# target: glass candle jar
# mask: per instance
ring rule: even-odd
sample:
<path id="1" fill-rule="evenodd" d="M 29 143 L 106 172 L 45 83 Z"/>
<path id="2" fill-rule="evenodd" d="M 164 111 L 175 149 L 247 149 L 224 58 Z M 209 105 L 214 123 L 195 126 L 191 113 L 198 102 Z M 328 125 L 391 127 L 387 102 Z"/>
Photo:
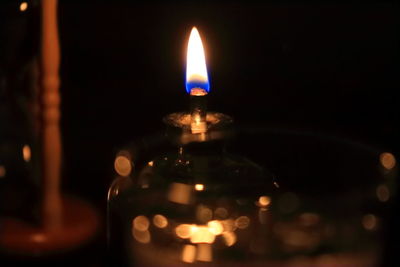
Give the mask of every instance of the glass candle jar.
<path id="1" fill-rule="evenodd" d="M 146 138 L 122 149 L 117 155 L 114 163 L 116 178 L 108 190 L 108 240 L 111 266 L 185 266 L 189 264 L 199 266 L 285 266 L 378 266 L 385 246 L 384 232 L 395 192 L 396 163 L 393 155 L 349 140 L 301 132 L 256 128 L 233 131 L 209 131 L 206 136 L 182 138 L 182 134 L 161 134 Z"/>

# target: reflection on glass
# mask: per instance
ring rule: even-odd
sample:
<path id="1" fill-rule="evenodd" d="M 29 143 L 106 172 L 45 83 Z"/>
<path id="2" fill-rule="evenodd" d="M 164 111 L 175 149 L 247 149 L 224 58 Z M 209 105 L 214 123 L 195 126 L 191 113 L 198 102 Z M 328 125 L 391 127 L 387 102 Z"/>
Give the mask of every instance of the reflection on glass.
<path id="1" fill-rule="evenodd" d="M 28 3 L 26 2 L 22 2 L 19 7 L 19 8 L 21 12 L 26 11 L 28 7 Z"/>
<path id="2" fill-rule="evenodd" d="M 212 249 L 210 244 L 198 244 L 197 249 L 197 255 L 196 259 L 199 261 L 207 262 L 211 262 L 212 260 Z"/>
<path id="3" fill-rule="evenodd" d="M 31 150 L 29 145 L 24 145 L 22 151 L 24 160 L 27 162 L 29 162 L 31 158 Z"/>
<path id="4" fill-rule="evenodd" d="M 191 243 L 197 244 L 195 243 L 213 243 L 215 239 L 215 235 L 210 231 L 209 227 L 205 226 L 198 226 L 194 228 L 193 228 L 190 239 Z"/>
<path id="5" fill-rule="evenodd" d="M 162 215 L 158 214 L 153 217 L 153 223 L 156 227 L 160 228 L 164 228 L 167 227 L 168 223 L 168 221 L 166 217 Z"/>
<path id="6" fill-rule="evenodd" d="M 119 155 L 115 158 L 114 165 L 115 170 L 119 175 L 124 176 L 129 176 L 132 170 L 132 167 L 130 159 L 125 155 Z"/>
<path id="7" fill-rule="evenodd" d="M 148 230 L 144 231 L 140 231 L 136 229 L 133 229 L 132 233 L 135 240 L 136 240 L 141 243 L 148 244 L 146 243 L 150 243 L 151 239 L 151 236 L 149 231 Z"/>
<path id="8" fill-rule="evenodd" d="M 182 252 L 182 261 L 188 263 L 193 263 L 195 261 L 196 251 L 196 246 L 192 245 L 184 245 Z"/>
<path id="9" fill-rule="evenodd" d="M 224 219 L 228 216 L 228 212 L 227 209 L 223 208 L 224 207 L 220 207 L 218 208 L 214 211 L 214 213 L 215 217 L 220 219 Z"/>
<path id="10" fill-rule="evenodd" d="M 385 169 L 390 170 L 394 168 L 396 164 L 396 160 L 393 154 L 392 154 L 388 152 L 385 152 L 380 155 L 380 161 L 382 165 Z"/>
<path id="11" fill-rule="evenodd" d="M 320 216 L 318 214 L 314 213 L 302 213 L 299 217 L 300 223 L 306 227 L 313 226 L 319 223 L 320 219 Z"/>
<path id="12" fill-rule="evenodd" d="M 196 226 L 187 224 L 182 224 L 177 227 L 176 226 L 175 232 L 177 236 L 183 239 L 186 239 L 191 237 L 192 233 L 196 230 Z"/>
<path id="13" fill-rule="evenodd" d="M 376 190 L 376 194 L 379 201 L 383 202 L 387 202 L 388 201 L 390 197 L 390 193 L 389 189 L 387 185 L 381 184 L 383 185 L 379 185 Z"/>
<path id="14" fill-rule="evenodd" d="M 196 216 L 199 221 L 199 222 L 204 223 L 212 219 L 212 211 L 211 209 L 204 205 L 198 205 L 196 213 Z"/>
<path id="15" fill-rule="evenodd" d="M 133 226 L 136 230 L 140 231 L 144 231 L 148 230 L 149 226 L 149 221 L 146 216 L 141 215 L 139 216 L 137 216 L 133 221 Z"/>
<path id="16" fill-rule="evenodd" d="M 250 222 L 250 221 L 249 217 L 245 216 L 241 216 L 237 218 L 235 222 L 236 227 L 240 229 L 244 229 L 248 227 Z"/>
<path id="17" fill-rule="evenodd" d="M 367 214 L 362 217 L 362 224 L 365 229 L 371 231 L 376 229 L 377 225 L 377 217 L 375 215 L 371 214 Z"/>
<path id="18" fill-rule="evenodd" d="M 167 197 L 169 201 L 181 204 L 189 204 L 191 199 L 192 191 L 192 186 L 187 184 L 179 183 L 172 183 L 168 192 L 168 196 Z"/>
<path id="19" fill-rule="evenodd" d="M 207 223 L 210 232 L 214 234 L 215 235 L 219 235 L 223 232 L 223 228 L 222 224 L 218 221 L 217 220 L 213 220 L 213 221 L 208 222 L 208 225 Z"/>
<path id="20" fill-rule="evenodd" d="M 203 191 L 204 189 L 204 185 L 202 184 L 196 184 L 195 186 L 195 190 L 198 191 Z"/>
<path id="21" fill-rule="evenodd" d="M 271 200 L 271 198 L 267 196 L 260 196 L 260 197 L 258 201 L 258 205 L 262 207 L 266 207 L 270 204 Z"/>
<path id="22" fill-rule="evenodd" d="M 228 232 L 223 232 L 222 235 L 224 239 L 226 245 L 229 247 L 235 244 L 237 239 L 236 234 L 233 232 L 226 231 Z"/>

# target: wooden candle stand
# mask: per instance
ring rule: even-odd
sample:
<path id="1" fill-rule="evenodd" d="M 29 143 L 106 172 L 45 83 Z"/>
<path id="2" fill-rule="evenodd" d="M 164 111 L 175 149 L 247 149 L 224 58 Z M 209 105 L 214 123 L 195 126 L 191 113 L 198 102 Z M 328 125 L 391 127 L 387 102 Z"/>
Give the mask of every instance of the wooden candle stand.
<path id="1" fill-rule="evenodd" d="M 41 67 L 41 125 L 43 174 L 42 223 L 40 227 L 28 224 L 15 218 L 4 218 L 0 220 L 0 249 L 10 254 L 33 256 L 57 253 L 72 250 L 84 244 L 94 237 L 99 227 L 99 220 L 97 212 L 90 204 L 76 198 L 63 196 L 60 191 L 60 181 L 62 146 L 59 126 L 60 110 L 59 112 L 60 100 L 59 88 L 60 84 L 59 74 L 60 54 L 57 21 L 57 0 L 42 0 L 41 4 L 42 16 Z"/>

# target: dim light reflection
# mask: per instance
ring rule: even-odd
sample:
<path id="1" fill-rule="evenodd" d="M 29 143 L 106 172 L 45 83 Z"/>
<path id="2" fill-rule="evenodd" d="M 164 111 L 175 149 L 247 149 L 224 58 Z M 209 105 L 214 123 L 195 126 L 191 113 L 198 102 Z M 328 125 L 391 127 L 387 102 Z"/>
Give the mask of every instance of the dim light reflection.
<path id="1" fill-rule="evenodd" d="M 124 176 L 129 176 L 131 173 L 132 169 L 132 165 L 130 159 L 127 155 L 119 155 L 115 158 L 114 165 L 115 170 L 119 175 Z"/>
<path id="2" fill-rule="evenodd" d="M 196 226 L 194 225 L 186 224 L 182 224 L 178 226 L 177 226 L 175 230 L 176 235 L 181 238 L 184 239 L 190 238 L 192 234 L 196 229 Z"/>
<path id="3" fill-rule="evenodd" d="M 209 244 L 213 243 L 215 239 L 215 235 L 211 232 L 210 228 L 206 226 L 198 226 L 194 228 L 192 228 L 191 232 L 190 241 L 195 244 L 198 243 L 209 243 Z"/>
<path id="4" fill-rule="evenodd" d="M 140 231 L 135 229 L 133 229 L 133 233 L 132 233 L 134 238 L 139 242 L 145 244 L 149 243 L 151 240 L 151 236 L 149 231 L 148 230 L 144 231 Z"/>
<path id="5" fill-rule="evenodd" d="M 197 247 L 197 252 L 196 259 L 199 261 L 207 262 L 211 262 L 212 260 L 212 249 L 210 244 L 198 244 Z"/>
<path id="6" fill-rule="evenodd" d="M 162 215 L 158 214 L 153 217 L 153 223 L 156 227 L 160 228 L 164 228 L 168 226 L 168 221 L 166 217 Z"/>
<path id="7" fill-rule="evenodd" d="M 210 220 L 211 220 L 212 216 L 212 210 L 209 208 L 203 205 L 198 205 L 196 212 L 196 215 L 197 219 L 201 222 L 206 222 Z"/>
<path id="8" fill-rule="evenodd" d="M 204 189 L 204 185 L 202 184 L 196 184 L 195 186 L 195 190 L 198 191 L 203 191 Z"/>
<path id="9" fill-rule="evenodd" d="M 207 223 L 209 231 L 215 235 L 220 235 L 223 231 L 223 225 L 218 220 L 214 220 Z"/>
<path id="10" fill-rule="evenodd" d="M 270 205 L 271 201 L 271 198 L 267 196 L 260 196 L 257 204 L 262 207 L 268 207 L 266 206 Z"/>
<path id="11" fill-rule="evenodd" d="M 171 184 L 171 185 L 168 192 L 167 198 L 169 201 L 181 204 L 189 204 L 191 199 L 193 187 L 191 185 L 180 183 L 175 183 L 175 182 Z"/>
<path id="12" fill-rule="evenodd" d="M 190 94 L 192 93 L 192 89 L 205 93 L 209 92 L 209 86 L 208 77 L 205 59 L 205 55 L 203 46 L 200 35 L 196 27 L 193 27 L 189 38 L 187 52 L 186 80 L 186 91 Z"/>
<path id="13" fill-rule="evenodd" d="M 24 145 L 22 151 L 24 160 L 27 162 L 29 162 L 31 158 L 31 150 L 29 145 Z"/>
<path id="14" fill-rule="evenodd" d="M 195 261 L 196 251 L 196 246 L 192 245 L 184 245 L 182 253 L 182 261 L 188 263 L 193 263 Z"/>
<path id="15" fill-rule="evenodd" d="M 392 154 L 388 152 L 385 152 L 380 155 L 380 161 L 382 165 L 385 169 L 390 170 L 394 168 L 396 164 L 396 160 L 393 154 Z"/>
<path id="16" fill-rule="evenodd" d="M 290 246 L 301 248 L 312 248 L 318 245 L 320 241 L 320 239 L 319 235 L 315 233 L 311 233 L 299 230 L 290 230 L 285 232 L 284 231 L 283 240 L 284 238 L 284 243 Z"/>
<path id="17" fill-rule="evenodd" d="M 226 232 L 231 232 L 235 231 L 237 227 L 236 228 L 235 220 L 231 219 L 225 219 L 227 220 L 222 220 L 221 223 L 223 227 L 225 233 Z"/>
<path id="18" fill-rule="evenodd" d="M 175 232 L 178 237 L 184 239 L 190 239 L 190 242 L 194 244 L 205 243 L 213 243 L 216 237 L 220 235 L 228 235 L 228 241 L 225 241 L 230 244 L 235 242 L 236 238 L 227 233 L 233 232 L 237 228 L 233 227 L 234 220 L 232 219 L 222 221 L 216 220 L 209 221 L 206 225 L 186 224 L 180 224 L 175 228 Z M 239 224 L 243 229 L 249 226 L 249 220 L 247 216 L 243 216 L 238 218 L 239 220 Z"/>
<path id="19" fill-rule="evenodd" d="M 146 216 L 140 215 L 136 217 L 135 217 L 132 224 L 133 224 L 134 229 L 138 230 L 139 231 L 147 231 L 149 227 L 150 224 L 148 218 Z"/>
<path id="20" fill-rule="evenodd" d="M 237 239 L 236 234 L 233 232 L 225 232 L 222 234 L 224 239 L 225 244 L 229 247 L 235 244 Z"/>
<path id="21" fill-rule="evenodd" d="M 377 223 L 377 217 L 375 215 L 371 214 L 367 214 L 362 217 L 362 224 L 365 229 L 371 231 L 376 229 Z"/>
<path id="22" fill-rule="evenodd" d="M 311 226 L 318 224 L 320 220 L 320 216 L 318 214 L 312 213 L 307 212 L 300 215 L 299 218 L 301 224 L 308 227 Z"/>
<path id="23" fill-rule="evenodd" d="M 383 183 L 383 185 L 379 185 L 376 189 L 376 193 L 378 200 L 382 202 L 386 202 L 388 201 L 390 197 L 390 193 L 389 189 L 386 184 L 385 186 Z"/>
<path id="24" fill-rule="evenodd" d="M 269 213 L 267 208 L 263 207 L 259 209 L 258 215 L 260 224 L 267 224 L 268 220 L 268 213 Z"/>
<path id="25" fill-rule="evenodd" d="M 245 216 L 241 216 L 239 217 L 235 220 L 235 224 L 237 228 L 242 229 L 244 229 L 248 227 L 250 223 L 250 221 L 249 217 Z"/>
<path id="26" fill-rule="evenodd" d="M 220 207 L 216 209 L 214 213 L 216 217 L 223 219 L 224 219 L 228 216 L 228 212 L 227 209 L 223 208 L 224 207 Z"/>
<path id="27" fill-rule="evenodd" d="M 223 242 L 229 247 L 234 245 L 237 241 L 237 236 L 234 232 L 236 228 L 243 229 L 247 228 L 251 222 L 248 216 L 239 216 L 236 220 L 232 219 L 220 220 L 214 220 L 208 221 L 206 225 L 188 224 L 179 224 L 175 229 L 176 236 L 182 239 L 189 239 L 190 243 L 183 246 L 181 258 L 182 261 L 188 263 L 192 263 L 196 261 L 203 261 L 205 262 L 212 261 L 212 244 L 216 241 L 217 236 L 221 236 Z"/>
<path id="28" fill-rule="evenodd" d="M 0 178 L 2 178 L 6 176 L 6 170 L 5 166 L 1 165 L 0 166 Z"/>
<path id="29" fill-rule="evenodd" d="M 21 12 L 26 11 L 28 7 L 28 3 L 26 2 L 22 2 L 19 7 L 19 8 Z"/>

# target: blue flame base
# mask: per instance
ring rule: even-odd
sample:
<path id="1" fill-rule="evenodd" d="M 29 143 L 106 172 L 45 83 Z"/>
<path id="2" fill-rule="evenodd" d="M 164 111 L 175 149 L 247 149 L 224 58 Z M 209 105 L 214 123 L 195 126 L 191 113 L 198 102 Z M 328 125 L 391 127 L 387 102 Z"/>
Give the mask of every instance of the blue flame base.
<path id="1" fill-rule="evenodd" d="M 204 89 L 208 94 L 210 90 L 210 87 L 208 82 L 191 81 L 193 82 L 186 82 L 186 90 L 190 95 L 191 90 L 194 88 L 199 88 Z"/>

